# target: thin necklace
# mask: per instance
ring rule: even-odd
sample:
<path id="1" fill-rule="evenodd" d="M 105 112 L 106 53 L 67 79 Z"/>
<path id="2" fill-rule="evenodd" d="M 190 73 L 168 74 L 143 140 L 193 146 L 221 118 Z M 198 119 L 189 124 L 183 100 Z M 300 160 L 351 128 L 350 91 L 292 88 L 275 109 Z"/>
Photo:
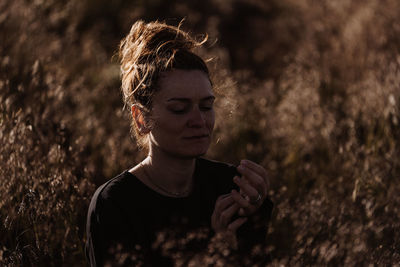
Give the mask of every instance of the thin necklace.
<path id="1" fill-rule="evenodd" d="M 140 164 L 142 167 L 143 171 L 147 178 L 152 184 L 153 185 L 160 190 L 165 193 L 169 195 L 173 195 L 175 197 L 182 197 L 187 196 L 190 191 L 190 185 L 189 188 L 181 192 L 173 192 L 157 184 L 151 177 L 147 171 L 145 165 L 144 166 L 142 162 Z"/>

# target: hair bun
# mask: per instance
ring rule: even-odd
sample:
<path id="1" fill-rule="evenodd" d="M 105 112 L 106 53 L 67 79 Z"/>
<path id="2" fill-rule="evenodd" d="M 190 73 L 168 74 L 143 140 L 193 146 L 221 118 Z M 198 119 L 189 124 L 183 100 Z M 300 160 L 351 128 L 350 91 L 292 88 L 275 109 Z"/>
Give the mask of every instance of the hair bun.
<path id="1" fill-rule="evenodd" d="M 135 104 L 139 104 L 144 110 L 151 111 L 152 97 L 158 88 L 157 87 L 158 80 L 161 72 L 167 71 L 172 69 L 195 70 L 199 70 L 204 71 L 208 76 L 209 72 L 205 62 L 193 52 L 194 48 L 199 47 L 207 41 L 207 35 L 200 41 L 195 40 L 186 32 L 181 30 L 182 20 L 177 27 L 169 25 L 163 22 L 156 21 L 148 23 L 139 20 L 133 24 L 129 33 L 121 42 L 119 48 L 119 57 L 121 65 L 122 89 L 125 106 Z"/>

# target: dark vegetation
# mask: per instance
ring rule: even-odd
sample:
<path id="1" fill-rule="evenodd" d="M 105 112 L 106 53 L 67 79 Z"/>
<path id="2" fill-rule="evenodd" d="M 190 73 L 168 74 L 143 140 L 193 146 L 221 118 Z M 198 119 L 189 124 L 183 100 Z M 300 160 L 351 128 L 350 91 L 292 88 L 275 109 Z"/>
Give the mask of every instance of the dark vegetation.
<path id="1" fill-rule="evenodd" d="M 272 184 L 270 194 L 276 205 L 268 237 L 269 246 L 255 249 L 247 260 L 249 264 L 266 251 L 272 253 L 273 265 L 297 265 L 364 266 L 370 264 L 388 266 L 400 263 L 400 33 L 400 5 L 398 0 L 283 1 L 241 0 L 168 1 L 76 0 L 68 1 L 42 0 L 3 0 L 0 4 L 0 265 L 13 266 L 72 266 L 85 264 L 83 250 L 86 212 L 91 195 L 97 186 L 135 163 L 143 156 L 129 136 L 128 114 L 122 110 L 118 64 L 112 57 L 120 40 L 129 30 L 131 24 L 138 19 L 151 20 L 160 19 L 176 25 L 185 16 L 184 28 L 196 34 L 208 32 L 211 41 L 199 54 L 215 59 L 210 63 L 216 88 L 225 95 L 218 100 L 219 112 L 214 143 L 208 157 L 235 163 L 244 157 L 259 162 L 268 170 Z M 231 262 L 211 251 L 207 256 L 180 255 L 177 264 L 225 265 Z"/>

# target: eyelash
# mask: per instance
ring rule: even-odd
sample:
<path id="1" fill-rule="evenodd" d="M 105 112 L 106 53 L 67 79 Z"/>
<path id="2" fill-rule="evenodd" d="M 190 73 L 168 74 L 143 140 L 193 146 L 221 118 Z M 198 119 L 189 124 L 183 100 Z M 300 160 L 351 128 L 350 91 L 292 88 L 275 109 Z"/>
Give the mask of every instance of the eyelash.
<path id="1" fill-rule="evenodd" d="M 172 113 L 177 114 L 183 114 L 187 112 L 187 110 L 185 109 L 181 110 L 171 110 Z"/>
<path id="2" fill-rule="evenodd" d="M 201 109 L 199 110 L 207 111 L 212 110 L 213 107 L 204 106 L 199 108 Z"/>
<path id="3" fill-rule="evenodd" d="M 180 115 L 183 114 L 187 113 L 189 110 L 189 108 L 183 108 L 185 109 L 175 110 L 171 109 L 171 111 L 172 113 Z M 204 111 L 210 111 L 214 108 L 212 107 L 204 106 L 199 108 L 201 109 L 199 110 Z"/>

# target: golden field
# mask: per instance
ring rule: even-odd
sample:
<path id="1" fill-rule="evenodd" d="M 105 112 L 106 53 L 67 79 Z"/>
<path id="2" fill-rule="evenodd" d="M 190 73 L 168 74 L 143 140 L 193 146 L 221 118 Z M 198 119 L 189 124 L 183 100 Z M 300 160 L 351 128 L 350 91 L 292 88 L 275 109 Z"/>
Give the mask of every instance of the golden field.
<path id="1" fill-rule="evenodd" d="M 257 259 L 265 253 L 272 254 L 272 266 L 400 266 L 400 2 L 396 0 L 339 0 L 333 1 L 291 0 L 273 1 L 251 0 L 160 1 L 54 0 L 5 0 L 0 3 L 0 266 L 85 266 L 84 250 L 86 214 L 90 199 L 96 187 L 117 174 L 131 167 L 144 156 L 130 136 L 128 112 L 124 110 L 120 91 L 119 66 L 114 55 L 121 40 L 135 20 L 163 20 L 176 25 L 185 17 L 183 28 L 197 35 L 208 33 L 209 41 L 198 53 L 210 61 L 213 83 L 219 96 L 217 104 L 217 123 L 210 158 L 237 164 L 243 157 L 261 163 L 269 171 L 271 183 L 270 197 L 276 203 L 268 235 L 268 246 L 256 248 L 243 262 L 257 267 Z M 195 258 L 171 251 L 177 257 L 177 266 L 198 265 L 235 266 L 235 254 L 228 257 L 214 253 Z"/>

